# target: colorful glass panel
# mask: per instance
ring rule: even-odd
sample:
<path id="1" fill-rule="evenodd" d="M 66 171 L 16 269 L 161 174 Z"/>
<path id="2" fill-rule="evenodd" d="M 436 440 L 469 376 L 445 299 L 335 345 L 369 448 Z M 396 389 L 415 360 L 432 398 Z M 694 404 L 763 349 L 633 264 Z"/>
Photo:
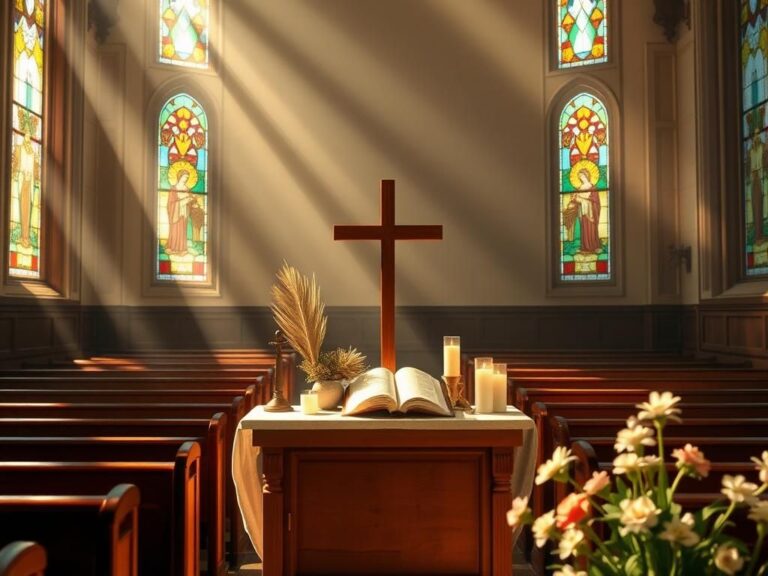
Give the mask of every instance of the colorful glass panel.
<path id="1" fill-rule="evenodd" d="M 557 10 L 558 64 L 559 68 L 568 68 L 586 65 L 603 63 L 607 61 L 608 53 L 608 21 L 607 6 L 608 0 L 557 0 Z"/>
<path id="2" fill-rule="evenodd" d="M 45 76 L 45 25 L 46 5 L 44 0 L 13 0 L 11 15 L 12 19 L 12 70 L 11 89 L 12 97 L 11 114 L 12 118 L 10 138 L 11 152 L 10 204 L 9 209 L 9 274 L 14 277 L 29 278 L 40 278 L 42 185 L 42 169 L 45 150 L 43 145 Z"/>
<path id="3" fill-rule="evenodd" d="M 766 193 L 768 158 L 766 103 L 768 97 L 768 3 L 763 0 L 741 0 L 740 23 L 740 43 L 742 90 L 742 117 L 744 185 L 745 243 L 746 275 L 753 276 L 768 274 L 768 228 L 766 220 Z"/>
<path id="4" fill-rule="evenodd" d="M 611 264 L 610 213 L 608 114 L 605 106 L 596 96 L 586 93 L 581 93 L 568 102 L 561 112 L 559 126 L 559 203 L 560 225 L 560 281 L 609 281 L 612 275 Z"/>
<path id="5" fill-rule="evenodd" d="M 160 32 L 159 61 L 163 63 L 196 68 L 207 68 L 209 57 L 208 41 L 209 27 L 209 0 L 160 0 L 160 21 L 159 26 Z"/>
<path id="6" fill-rule="evenodd" d="M 188 94 L 179 94 L 168 100 L 162 109 L 159 117 L 158 142 L 157 266 L 156 279 L 161 280 L 203 282 L 208 280 L 208 208 L 207 163 L 208 127 L 206 113 L 198 102 Z"/>

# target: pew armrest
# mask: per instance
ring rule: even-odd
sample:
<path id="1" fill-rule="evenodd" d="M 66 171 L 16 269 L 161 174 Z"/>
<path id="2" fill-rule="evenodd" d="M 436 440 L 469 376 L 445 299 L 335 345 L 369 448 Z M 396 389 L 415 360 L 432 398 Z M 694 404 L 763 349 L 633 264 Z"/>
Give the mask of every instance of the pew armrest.
<path id="1" fill-rule="evenodd" d="M 34 542 L 16 541 L 8 544 L 0 550 L 0 576 L 43 576 L 47 564 L 47 557 L 45 549 L 40 545 Z"/>

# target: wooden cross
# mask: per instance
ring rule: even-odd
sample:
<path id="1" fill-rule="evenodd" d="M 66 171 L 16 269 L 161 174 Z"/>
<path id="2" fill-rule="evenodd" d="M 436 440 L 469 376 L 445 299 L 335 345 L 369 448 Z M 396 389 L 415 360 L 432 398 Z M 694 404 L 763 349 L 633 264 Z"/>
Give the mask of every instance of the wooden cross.
<path id="1" fill-rule="evenodd" d="M 334 240 L 379 240 L 381 244 L 381 316 L 380 320 L 381 340 L 381 365 L 393 371 L 396 371 L 395 346 L 395 240 L 442 240 L 442 225 L 395 225 L 395 180 L 381 180 L 381 224 L 354 226 L 338 225 L 334 226 Z"/>

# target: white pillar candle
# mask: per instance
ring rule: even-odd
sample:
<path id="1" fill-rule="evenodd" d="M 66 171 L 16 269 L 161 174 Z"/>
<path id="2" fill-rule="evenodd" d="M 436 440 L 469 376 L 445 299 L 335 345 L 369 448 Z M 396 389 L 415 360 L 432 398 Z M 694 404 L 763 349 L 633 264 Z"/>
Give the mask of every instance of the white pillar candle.
<path id="1" fill-rule="evenodd" d="M 477 413 L 489 413 L 493 412 L 494 406 L 493 381 L 493 358 L 475 358 L 475 409 Z"/>
<path id="2" fill-rule="evenodd" d="M 507 367 L 506 363 L 493 363 L 493 411 L 502 413 L 506 412 L 507 400 Z"/>
<path id="3" fill-rule="evenodd" d="M 443 354 L 444 363 L 443 376 L 460 376 L 460 337 L 456 336 L 444 336 L 444 347 Z"/>
<path id="4" fill-rule="evenodd" d="M 309 414 L 307 415 L 316 414 L 319 410 L 319 402 L 318 395 L 312 391 L 307 390 L 300 395 L 301 410 L 303 414 Z"/>

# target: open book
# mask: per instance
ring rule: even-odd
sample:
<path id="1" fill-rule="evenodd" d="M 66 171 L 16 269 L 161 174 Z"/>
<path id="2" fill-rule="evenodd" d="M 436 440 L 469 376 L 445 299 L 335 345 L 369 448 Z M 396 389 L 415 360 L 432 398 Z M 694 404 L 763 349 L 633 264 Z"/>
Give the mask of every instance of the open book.
<path id="1" fill-rule="evenodd" d="M 346 391 L 342 415 L 354 415 L 371 411 L 386 410 L 390 412 L 417 412 L 445 416 L 454 415 L 445 385 L 428 374 L 415 368 L 401 368 L 394 374 L 386 368 L 380 367 L 369 370 L 351 381 Z"/>

